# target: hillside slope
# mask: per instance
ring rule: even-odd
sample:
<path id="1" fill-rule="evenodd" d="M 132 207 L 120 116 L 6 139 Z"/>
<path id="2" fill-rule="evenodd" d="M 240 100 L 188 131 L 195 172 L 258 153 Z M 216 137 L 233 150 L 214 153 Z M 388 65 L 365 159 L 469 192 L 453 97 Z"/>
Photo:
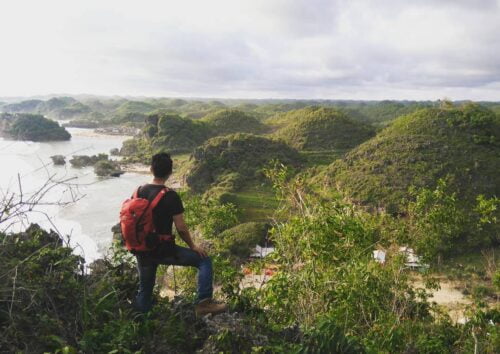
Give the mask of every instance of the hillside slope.
<path id="1" fill-rule="evenodd" d="M 203 192 L 213 184 L 228 183 L 232 185 L 230 189 L 236 189 L 247 180 L 258 180 L 261 175 L 261 169 L 273 160 L 278 160 L 284 164 L 297 165 L 301 159 L 297 151 L 283 143 L 263 137 L 247 134 L 234 134 L 226 136 L 212 138 L 192 153 L 193 167 L 186 180 L 188 186 L 197 192 Z"/>
<path id="2" fill-rule="evenodd" d="M 252 116 L 245 113 L 239 110 L 233 109 L 225 109 L 209 114 L 201 119 L 209 125 L 213 131 L 214 135 L 225 135 L 235 133 L 245 133 L 258 134 L 266 131 L 266 126 Z"/>
<path id="3" fill-rule="evenodd" d="M 366 124 L 352 120 L 346 114 L 332 108 L 309 107 L 299 110 L 286 113 L 281 116 L 277 122 L 280 124 L 286 124 L 274 134 L 278 138 L 283 140 L 291 146 L 300 150 L 320 150 L 343 149 L 351 148 L 361 143 L 374 136 L 375 132 L 373 128 Z"/>
<path id="4" fill-rule="evenodd" d="M 408 188 L 413 185 L 417 187 L 434 186 L 439 178 L 451 176 L 453 188 L 459 192 L 459 197 L 470 201 L 479 194 L 500 196 L 500 120 L 494 113 L 480 106 L 470 104 L 460 108 L 450 108 L 446 109 L 434 108 L 424 109 L 398 119 L 374 138 L 357 147 L 340 160 L 329 166 L 325 180 L 328 186 L 335 185 L 355 200 L 372 205 L 380 205 L 398 210 L 408 197 Z"/>

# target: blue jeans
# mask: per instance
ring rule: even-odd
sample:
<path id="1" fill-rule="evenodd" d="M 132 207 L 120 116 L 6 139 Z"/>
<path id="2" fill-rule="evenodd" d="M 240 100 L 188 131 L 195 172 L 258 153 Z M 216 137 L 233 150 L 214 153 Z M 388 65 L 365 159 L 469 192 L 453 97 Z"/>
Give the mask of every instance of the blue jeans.
<path id="1" fill-rule="evenodd" d="M 212 298 L 213 292 L 213 278 L 212 263 L 210 257 L 202 257 L 197 253 L 188 248 L 175 245 L 175 255 L 171 256 L 153 255 L 144 255 L 136 254 L 140 282 L 139 289 L 136 299 L 136 307 L 142 312 L 148 312 L 152 306 L 152 297 L 153 289 L 155 284 L 157 267 L 161 264 L 168 265 L 190 266 L 198 268 L 198 275 L 197 302 L 207 298 Z"/>

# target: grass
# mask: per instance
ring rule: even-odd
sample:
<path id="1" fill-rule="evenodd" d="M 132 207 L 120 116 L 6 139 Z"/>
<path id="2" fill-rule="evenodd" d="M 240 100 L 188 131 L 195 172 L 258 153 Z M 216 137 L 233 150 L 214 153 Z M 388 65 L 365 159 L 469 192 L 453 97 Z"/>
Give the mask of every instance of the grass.
<path id="1" fill-rule="evenodd" d="M 244 187 L 241 191 L 235 193 L 235 200 L 237 207 L 242 210 L 241 222 L 260 221 L 269 221 L 273 215 L 278 206 L 278 202 L 270 186 L 257 186 Z"/>
<path id="2" fill-rule="evenodd" d="M 485 279 L 490 279 L 495 271 L 500 268 L 500 247 L 471 251 L 470 253 L 459 255 L 448 259 L 440 266 L 436 268 L 436 272 L 443 274 L 452 279 L 457 274 L 457 270 L 461 275 L 469 276 L 472 275 L 481 277 Z"/>
<path id="3" fill-rule="evenodd" d="M 328 165 L 338 159 L 342 158 L 350 149 L 337 149 L 333 150 L 328 150 L 306 151 L 301 151 L 300 153 L 303 158 L 305 162 L 305 167 L 314 167 L 320 165 Z"/>

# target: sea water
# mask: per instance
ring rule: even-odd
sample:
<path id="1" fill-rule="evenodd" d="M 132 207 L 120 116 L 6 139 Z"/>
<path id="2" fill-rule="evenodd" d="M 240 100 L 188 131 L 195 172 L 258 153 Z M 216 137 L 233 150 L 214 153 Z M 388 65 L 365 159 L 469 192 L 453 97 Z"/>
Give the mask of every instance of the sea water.
<path id="1" fill-rule="evenodd" d="M 52 229 L 64 236 L 76 253 L 83 255 L 88 263 L 105 254 L 111 244 L 112 238 L 111 227 L 117 223 L 120 207 L 123 200 L 129 197 L 137 186 L 148 181 L 149 176 L 135 173 L 127 173 L 117 178 L 100 178 L 95 175 L 92 167 L 80 168 L 73 168 L 69 162 L 73 155 L 94 155 L 100 153 L 107 153 L 114 148 L 120 148 L 126 137 L 93 134 L 91 129 L 67 128 L 72 135 L 71 141 L 57 142 L 34 142 L 16 141 L 0 138 L 0 198 L 4 200 L 10 196 L 17 200 L 23 195 L 23 203 L 31 202 L 30 198 L 36 197 L 36 204 L 31 212 L 25 213 L 20 217 L 10 219 L 0 224 L 0 230 L 18 231 L 35 222 L 47 229 Z M 62 155 L 66 157 L 66 166 L 54 166 L 50 157 L 54 155 Z M 44 196 L 36 193 L 41 190 L 48 190 Z"/>

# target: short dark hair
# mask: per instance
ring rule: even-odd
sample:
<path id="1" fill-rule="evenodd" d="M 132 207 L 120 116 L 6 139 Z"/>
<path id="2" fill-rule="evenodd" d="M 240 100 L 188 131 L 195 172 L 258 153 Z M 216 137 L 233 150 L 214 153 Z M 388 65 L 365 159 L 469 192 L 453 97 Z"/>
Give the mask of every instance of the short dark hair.
<path id="1" fill-rule="evenodd" d="M 165 178 L 169 177 L 172 172 L 172 167 L 173 163 L 171 158 L 168 153 L 158 153 L 154 155 L 153 154 L 152 159 L 151 166 L 154 177 L 159 178 Z"/>

